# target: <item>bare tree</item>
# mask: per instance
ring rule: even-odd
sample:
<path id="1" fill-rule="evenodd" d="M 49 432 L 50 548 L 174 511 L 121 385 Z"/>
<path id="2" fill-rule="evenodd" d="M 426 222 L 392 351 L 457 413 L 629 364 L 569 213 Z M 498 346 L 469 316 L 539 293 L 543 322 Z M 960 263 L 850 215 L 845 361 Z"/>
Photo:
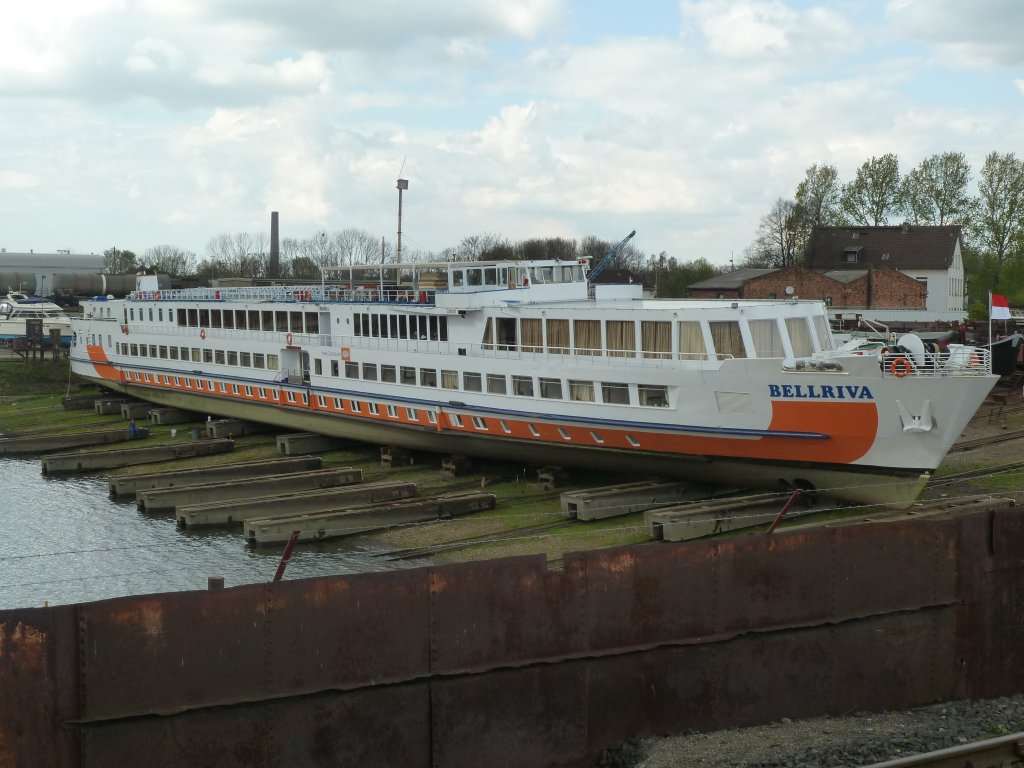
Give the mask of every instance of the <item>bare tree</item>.
<path id="1" fill-rule="evenodd" d="M 159 245 L 147 249 L 142 255 L 142 263 L 155 272 L 178 278 L 188 276 L 195 273 L 198 263 L 197 254 L 169 245 Z"/>
<path id="2" fill-rule="evenodd" d="M 891 153 L 878 157 L 873 157 L 859 168 L 855 179 L 843 187 L 841 202 L 843 212 L 854 225 L 878 226 L 887 224 L 890 216 L 898 216 L 902 210 L 902 202 L 900 176 L 897 157 Z"/>
<path id="3" fill-rule="evenodd" d="M 797 248 L 800 241 L 800 226 L 795 202 L 780 197 L 773 204 L 769 212 L 761 219 L 756 239 L 749 251 L 747 261 L 749 266 L 784 267 L 796 263 Z"/>

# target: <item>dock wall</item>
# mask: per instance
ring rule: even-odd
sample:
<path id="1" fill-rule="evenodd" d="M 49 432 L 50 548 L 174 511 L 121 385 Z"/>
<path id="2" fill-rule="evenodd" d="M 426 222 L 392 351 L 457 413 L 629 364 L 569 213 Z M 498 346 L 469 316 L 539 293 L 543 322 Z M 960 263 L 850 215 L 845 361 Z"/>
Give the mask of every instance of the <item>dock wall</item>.
<path id="1" fill-rule="evenodd" d="M 194 766 L 531 766 L 576 764 L 631 736 L 752 725 L 779 719 L 900 708 L 944 700 L 991 697 L 1024 692 L 1024 515 L 1000 506 L 946 519 L 928 518 L 816 528 L 708 542 L 651 544 L 565 555 L 563 571 L 551 571 L 540 556 L 118 599 L 83 604 L 0 612 L 0 766 Z"/>

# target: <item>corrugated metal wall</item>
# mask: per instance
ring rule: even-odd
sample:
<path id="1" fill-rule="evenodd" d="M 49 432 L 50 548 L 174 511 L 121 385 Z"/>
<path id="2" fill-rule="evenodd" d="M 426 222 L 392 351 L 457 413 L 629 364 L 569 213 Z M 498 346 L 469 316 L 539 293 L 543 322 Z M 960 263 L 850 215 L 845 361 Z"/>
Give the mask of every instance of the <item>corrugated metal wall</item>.
<path id="1" fill-rule="evenodd" d="M 0 612 L 0 766 L 363 766 L 532 766 L 570 764 L 636 734 L 718 728 L 829 713 L 897 708 L 940 700 L 1001 695 L 1024 690 L 1024 669 L 1018 649 L 1024 628 L 1024 528 L 1020 514 L 1009 507 L 965 516 L 807 530 L 702 543 L 647 545 L 567 556 L 563 572 L 549 572 L 542 557 L 515 558 L 442 567 L 113 600 L 74 606 Z"/>

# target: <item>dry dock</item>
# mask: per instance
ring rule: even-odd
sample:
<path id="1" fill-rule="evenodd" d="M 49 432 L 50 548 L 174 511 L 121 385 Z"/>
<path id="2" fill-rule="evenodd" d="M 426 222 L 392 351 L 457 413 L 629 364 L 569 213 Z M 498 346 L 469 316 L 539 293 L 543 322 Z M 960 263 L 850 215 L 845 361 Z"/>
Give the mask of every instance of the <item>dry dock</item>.
<path id="1" fill-rule="evenodd" d="M 149 433 L 145 428 L 137 428 L 134 435 L 126 428 L 73 433 L 15 437 L 0 439 L 0 455 L 39 454 L 87 446 L 125 442 L 129 440 L 146 438 Z"/>
<path id="2" fill-rule="evenodd" d="M 129 475 L 109 478 L 109 493 L 112 498 L 133 495 L 140 491 L 175 488 L 186 486 L 272 476 L 290 473 L 321 469 L 323 460 L 319 457 L 305 456 L 243 462 L 185 470 L 178 470 Z"/>
<path id="3" fill-rule="evenodd" d="M 51 455 L 42 459 L 42 473 L 47 474 L 62 474 L 97 471 L 139 464 L 151 463 L 191 457 L 217 454 L 231 451 L 234 446 L 233 440 L 217 439 L 134 448 L 91 452 L 81 452 Z"/>

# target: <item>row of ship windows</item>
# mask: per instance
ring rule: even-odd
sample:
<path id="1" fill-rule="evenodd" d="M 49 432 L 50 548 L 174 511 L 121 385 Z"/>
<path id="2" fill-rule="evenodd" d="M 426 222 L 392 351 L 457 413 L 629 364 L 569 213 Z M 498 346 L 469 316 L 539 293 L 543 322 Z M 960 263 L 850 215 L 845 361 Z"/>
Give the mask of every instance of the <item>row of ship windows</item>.
<path id="1" fill-rule="evenodd" d="M 462 372 L 451 370 L 424 368 L 367 363 L 345 362 L 344 367 L 344 378 L 428 387 L 462 391 L 528 397 L 539 396 L 546 399 L 566 399 L 579 402 L 597 402 L 598 393 L 603 404 L 631 404 L 630 385 L 626 383 L 592 381 L 528 376 L 524 375 L 484 374 L 477 372 Z M 668 386 L 639 383 L 636 387 L 636 403 L 641 406 L 668 407 Z M 338 360 L 331 360 L 331 375 L 340 376 Z M 314 362 L 314 374 L 322 375 L 322 362 L 317 358 Z"/>
<path id="2" fill-rule="evenodd" d="M 246 385 L 229 384 L 196 378 L 134 372 L 128 372 L 128 379 L 143 383 L 161 384 L 203 392 L 230 394 L 237 396 L 256 397 L 274 402 L 282 402 L 276 390 Z M 507 421 L 476 416 L 464 417 L 460 414 L 443 414 L 451 427 L 463 428 L 470 424 L 478 431 L 490 431 L 495 424 L 506 434 L 511 434 L 513 430 Z M 438 414 L 431 410 L 385 405 L 382 412 L 389 418 L 421 423 L 420 413 L 424 415 L 427 423 L 437 425 Z M 335 410 L 377 416 L 382 414 L 381 407 L 378 403 L 333 397 L 331 401 Z M 304 392 L 285 391 L 283 401 L 289 404 L 307 406 L 309 402 Z M 602 445 L 605 441 L 600 432 L 591 430 L 587 433 L 595 443 Z M 317 404 L 322 409 L 330 408 L 327 396 L 317 395 Z M 527 422 L 526 426 L 533 437 L 540 437 L 541 433 L 535 424 Z M 557 430 L 562 440 L 571 441 L 573 435 L 559 426 Z M 625 438 L 631 447 L 640 447 L 640 442 L 632 435 L 626 433 Z"/>
<path id="3" fill-rule="evenodd" d="M 136 357 L 189 361 L 197 363 L 206 363 L 274 370 L 279 370 L 279 356 L 275 354 L 254 353 L 231 350 L 207 349 L 159 345 L 152 345 L 118 342 L 117 347 L 118 354 Z"/>

